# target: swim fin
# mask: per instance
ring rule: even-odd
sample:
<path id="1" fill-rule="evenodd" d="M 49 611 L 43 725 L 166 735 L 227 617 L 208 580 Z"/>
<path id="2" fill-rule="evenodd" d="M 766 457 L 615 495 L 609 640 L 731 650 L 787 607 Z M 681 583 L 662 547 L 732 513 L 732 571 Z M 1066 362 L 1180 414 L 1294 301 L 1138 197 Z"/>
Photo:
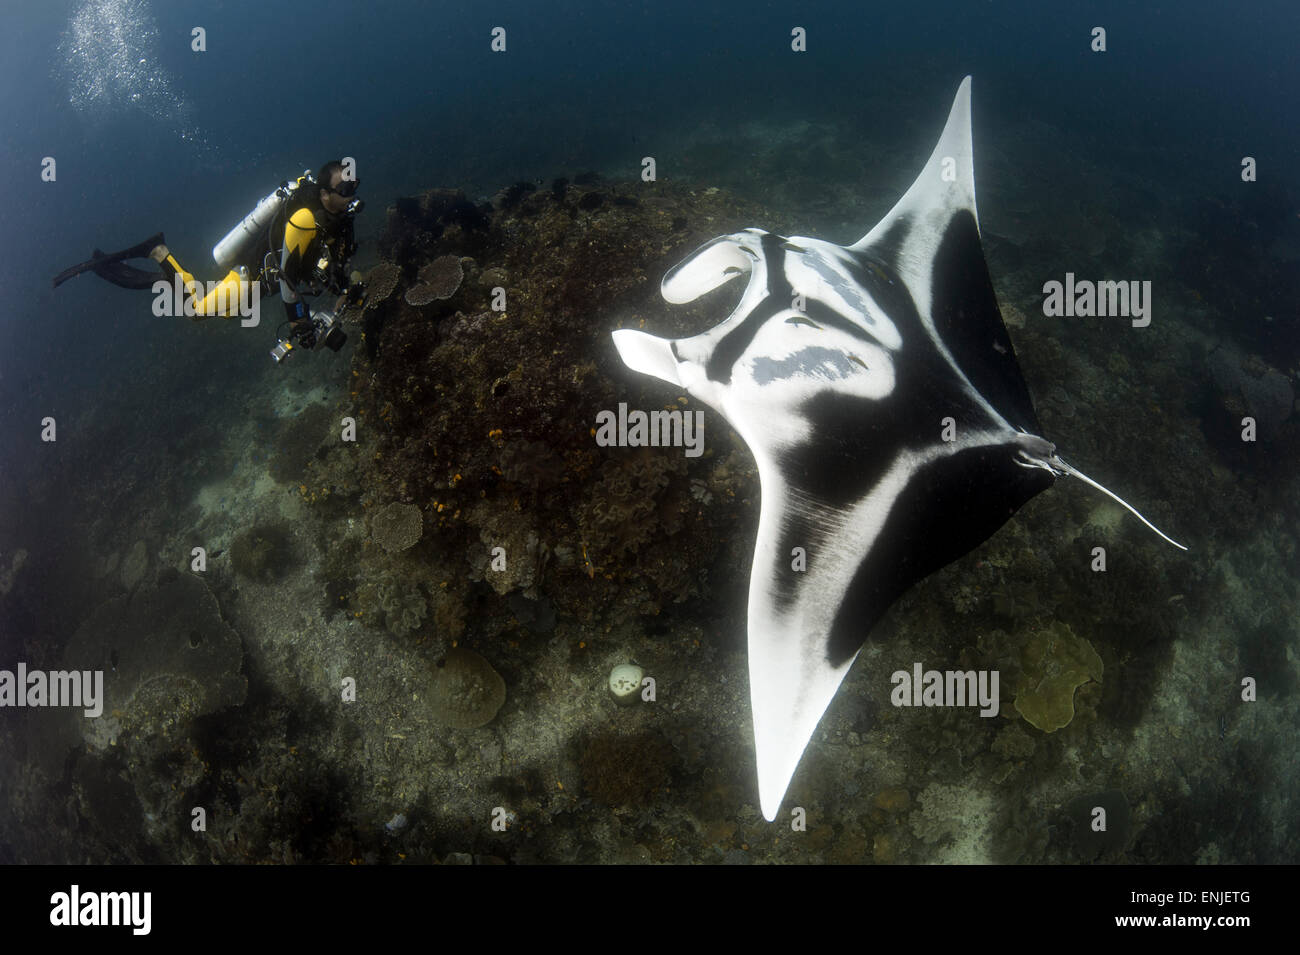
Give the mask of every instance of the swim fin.
<path id="1" fill-rule="evenodd" d="M 125 265 L 123 260 L 135 258 L 148 258 L 151 250 L 157 246 L 165 244 L 164 235 L 160 232 L 138 244 L 122 251 L 106 254 L 98 249 L 93 250 L 91 259 L 66 269 L 53 278 L 53 284 L 55 288 L 69 279 L 87 271 L 93 271 L 103 279 L 121 287 L 132 289 L 150 289 L 160 278 L 166 280 L 169 276 L 160 268 L 155 271 L 148 271 Z"/>

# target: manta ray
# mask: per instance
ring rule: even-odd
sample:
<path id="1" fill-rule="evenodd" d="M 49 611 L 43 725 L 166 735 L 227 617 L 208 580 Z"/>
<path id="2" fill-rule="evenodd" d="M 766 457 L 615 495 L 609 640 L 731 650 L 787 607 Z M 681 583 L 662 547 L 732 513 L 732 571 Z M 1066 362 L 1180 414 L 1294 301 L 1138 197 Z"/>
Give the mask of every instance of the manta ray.
<path id="1" fill-rule="evenodd" d="M 748 658 L 760 808 L 768 821 L 774 820 L 803 752 L 873 626 L 906 588 L 981 544 L 1058 476 L 1072 475 L 1113 498 L 1169 543 L 1181 548 L 1123 500 L 1066 463 L 1043 435 L 999 309 L 982 248 L 975 203 L 969 76 L 961 82 L 937 146 L 911 188 L 876 227 L 847 248 L 815 238 L 785 237 L 753 228 L 711 240 L 665 274 L 660 289 L 668 303 L 687 303 L 742 275 L 749 277 L 739 304 L 720 324 L 694 337 L 668 340 L 633 330 L 613 331 L 614 345 L 626 366 L 682 389 L 723 414 L 753 453 L 761 483 L 761 507 L 748 598 Z"/>

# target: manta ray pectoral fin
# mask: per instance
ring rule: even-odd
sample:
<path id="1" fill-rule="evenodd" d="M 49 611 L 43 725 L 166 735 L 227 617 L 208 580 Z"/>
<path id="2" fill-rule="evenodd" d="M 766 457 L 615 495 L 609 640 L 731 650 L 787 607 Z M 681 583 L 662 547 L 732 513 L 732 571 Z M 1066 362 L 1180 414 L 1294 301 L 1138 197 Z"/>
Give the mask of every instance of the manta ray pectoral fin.
<path id="1" fill-rule="evenodd" d="M 978 222 L 973 171 L 973 144 L 970 107 L 971 77 L 967 76 L 961 82 L 942 133 L 924 168 L 904 195 L 878 224 L 850 248 L 855 251 L 862 251 L 883 240 L 904 220 L 910 220 L 910 229 L 925 242 L 927 234 L 943 230 L 953 210 L 968 209 Z"/>
<path id="2" fill-rule="evenodd" d="M 769 619 L 751 622 L 748 644 L 753 722 L 760 808 L 765 820 L 774 821 L 803 753 L 856 656 L 837 666 L 828 661 L 823 647 L 816 645 L 821 634 L 793 633 L 776 621 Z"/>
<path id="3" fill-rule="evenodd" d="M 791 498 L 792 488 L 765 455 L 759 462 L 764 502 L 773 502 L 761 511 L 748 602 L 748 657 L 759 801 L 764 818 L 773 822 L 809 740 L 857 656 L 857 652 L 832 660 L 827 651 L 828 638 L 840 601 L 833 595 L 842 583 L 840 561 L 828 560 L 811 568 L 811 575 L 794 571 L 788 559 L 786 535 L 792 527 L 787 509 L 781 503 Z M 850 538 L 860 529 L 844 526 L 831 512 L 821 511 L 817 519 L 840 525 Z"/>
<path id="4" fill-rule="evenodd" d="M 747 274 L 752 270 L 754 259 L 736 236 L 729 235 L 714 239 L 700 247 L 686 259 L 666 273 L 661 283 L 661 292 L 665 300 L 674 304 L 684 304 L 695 300 L 739 275 Z"/>
<path id="5" fill-rule="evenodd" d="M 624 364 L 633 370 L 662 380 L 680 387 L 679 363 L 672 351 L 672 342 L 635 330 L 622 329 L 612 333 L 614 343 Z"/>

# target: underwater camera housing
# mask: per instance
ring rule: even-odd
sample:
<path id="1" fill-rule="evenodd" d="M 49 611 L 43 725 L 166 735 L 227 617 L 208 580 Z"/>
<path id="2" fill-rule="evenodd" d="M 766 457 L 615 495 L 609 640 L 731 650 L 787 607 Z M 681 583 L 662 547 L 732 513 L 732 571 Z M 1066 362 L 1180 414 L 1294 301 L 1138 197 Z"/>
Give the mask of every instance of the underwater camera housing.
<path id="1" fill-rule="evenodd" d="M 338 352 L 346 342 L 347 337 L 333 311 L 322 311 L 313 316 L 312 325 L 316 340 L 316 347 L 323 345 L 334 352 Z"/>
<path id="2" fill-rule="evenodd" d="M 346 342 L 347 338 L 334 312 L 329 310 L 321 310 L 313 315 L 309 323 L 301 328 L 292 330 L 289 337 L 280 339 L 271 351 L 271 355 L 277 363 L 281 363 L 297 350 L 318 350 L 322 345 L 337 353 Z"/>

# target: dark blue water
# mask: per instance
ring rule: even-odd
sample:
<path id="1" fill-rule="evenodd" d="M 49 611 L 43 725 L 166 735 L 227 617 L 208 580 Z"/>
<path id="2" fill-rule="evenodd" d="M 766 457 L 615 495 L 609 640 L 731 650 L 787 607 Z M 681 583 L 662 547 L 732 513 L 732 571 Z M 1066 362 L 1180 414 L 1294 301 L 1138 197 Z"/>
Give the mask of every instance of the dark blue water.
<path id="1" fill-rule="evenodd" d="M 362 13 L 349 4 L 280 4 L 272 17 L 256 2 L 238 0 L 196 7 L 126 1 L 45 4 L 9 13 L 3 40 L 2 160 L 7 177 L 0 269 L 12 303 L 3 320 L 3 385 L 26 373 L 54 374 L 52 347 L 71 362 L 100 353 L 112 321 L 86 319 L 84 310 L 113 311 L 113 300 L 83 282 L 51 299 L 41 279 L 98 246 L 121 247 L 162 227 L 190 267 L 270 184 L 336 154 L 356 155 L 373 211 L 360 229 L 378 228 L 384 199 L 439 183 L 488 194 L 507 182 L 594 168 L 631 171 L 643 154 L 655 154 L 668 175 L 681 133 L 700 123 L 809 118 L 880 135 L 917 116 L 911 139 L 920 150 L 936 110 L 963 74 L 975 74 L 979 134 L 996 140 L 999 125 L 1032 116 L 1058 129 L 1096 162 L 1140 163 L 1147 150 L 1160 151 L 1169 186 L 1220 181 L 1216 172 L 1252 153 L 1272 176 L 1294 163 L 1300 78 L 1293 50 L 1300 13 L 1286 1 L 1245 4 L 1228 13 L 1215 4 L 1085 4 L 1061 13 L 1035 2 L 884 5 L 665 2 L 610 10 L 584 4 L 499 4 L 489 16 L 473 4 L 375 3 Z M 76 62 L 58 50 L 78 12 L 104 32 L 120 21 L 152 26 L 153 39 L 117 44 L 149 61 L 134 79 L 120 75 L 124 64 Z M 795 25 L 808 29 L 808 53 L 791 54 L 788 34 Z M 1099 24 L 1108 30 L 1108 52 L 1089 52 L 1089 30 Z M 38 163 L 47 155 L 58 160 L 58 183 L 41 183 Z M 507 27 L 507 53 L 490 53 L 490 30 Z M 207 29 L 207 52 L 190 51 L 190 29 Z M 187 349 L 195 336 L 169 336 L 172 348 Z M 97 100 L 86 92 L 97 82 L 111 91 Z M 167 93 L 151 91 L 150 79 L 166 78 Z"/>

